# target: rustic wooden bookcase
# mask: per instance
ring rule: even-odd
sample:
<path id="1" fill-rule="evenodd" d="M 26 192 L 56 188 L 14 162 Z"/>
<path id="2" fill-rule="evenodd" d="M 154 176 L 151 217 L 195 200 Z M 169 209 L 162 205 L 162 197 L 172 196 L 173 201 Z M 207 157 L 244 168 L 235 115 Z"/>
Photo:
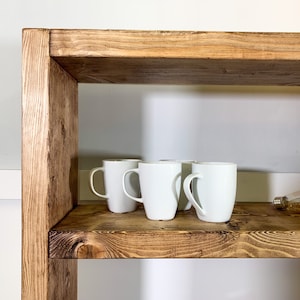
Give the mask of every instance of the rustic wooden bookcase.
<path id="1" fill-rule="evenodd" d="M 300 34 L 296 33 L 185 32 L 136 31 L 23 29 L 22 102 L 22 231 L 22 300 L 61 299 L 77 299 L 77 258 L 102 258 L 225 257 L 300 257 L 300 216 L 274 210 L 269 203 L 236 204 L 231 221 L 226 224 L 211 224 L 198 221 L 193 211 L 179 213 L 174 220 L 167 222 L 146 221 L 142 208 L 131 214 L 118 215 L 107 212 L 106 207 L 96 202 L 78 204 L 77 195 L 78 169 L 77 165 L 78 117 L 77 105 L 78 83 L 103 83 L 216 84 L 271 85 L 300 85 Z"/>

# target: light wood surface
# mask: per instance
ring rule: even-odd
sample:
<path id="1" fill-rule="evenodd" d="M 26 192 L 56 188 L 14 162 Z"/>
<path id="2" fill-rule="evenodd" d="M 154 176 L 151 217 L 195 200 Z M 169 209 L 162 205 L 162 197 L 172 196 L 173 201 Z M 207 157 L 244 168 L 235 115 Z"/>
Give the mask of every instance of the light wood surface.
<path id="1" fill-rule="evenodd" d="M 229 223 L 209 223 L 198 220 L 193 209 L 185 212 L 178 212 L 176 217 L 169 221 L 153 221 L 146 219 L 144 211 L 141 206 L 136 212 L 124 214 L 115 214 L 108 211 L 105 204 L 91 202 L 87 204 L 80 205 L 50 231 L 49 236 L 49 249 L 50 257 L 57 258 L 170 258 L 174 257 L 185 258 L 195 258 L 208 257 L 212 258 L 231 257 L 300 257 L 300 214 L 296 215 L 277 210 L 269 203 L 237 203 L 232 217 Z"/>
<path id="2" fill-rule="evenodd" d="M 77 117 L 73 118 L 77 113 L 77 82 L 54 61 L 49 57 L 49 30 L 23 30 L 23 70 L 22 129 L 22 232 L 22 300 L 57 299 L 76 299 L 77 283 L 77 265 L 71 260 L 48 260 L 48 231 L 53 226 L 70 211 L 77 202 Z M 65 298 L 66 293 L 65 286 L 69 286 L 68 292 L 69 298 Z M 61 274 L 69 274 L 62 281 Z"/>
<path id="3" fill-rule="evenodd" d="M 50 55 L 54 58 L 80 82 L 103 83 L 146 83 L 169 84 L 230 84 L 237 85 L 241 84 L 260 85 L 300 85 L 300 33 L 260 33 L 238 32 L 213 32 L 139 31 L 93 30 L 51 30 Z"/>

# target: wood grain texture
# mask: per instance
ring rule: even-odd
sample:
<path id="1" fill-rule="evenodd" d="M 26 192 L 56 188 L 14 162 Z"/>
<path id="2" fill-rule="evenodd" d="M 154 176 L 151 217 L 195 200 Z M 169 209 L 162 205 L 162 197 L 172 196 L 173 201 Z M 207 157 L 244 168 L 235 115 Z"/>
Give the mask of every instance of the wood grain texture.
<path id="1" fill-rule="evenodd" d="M 59 300 L 57 299 L 66 300 L 77 300 L 77 261 L 75 260 L 59 259 L 61 260 L 53 259 L 49 259 L 49 283 L 48 281 L 49 287 L 49 291 L 51 291 L 48 295 L 48 300 Z"/>
<path id="2" fill-rule="evenodd" d="M 300 215 L 290 215 L 285 212 L 275 210 L 270 204 L 264 203 L 251 204 L 245 203 L 236 204 L 232 218 L 229 223 L 209 223 L 198 220 L 193 209 L 185 212 L 178 212 L 176 218 L 170 221 L 152 221 L 145 218 L 144 210 L 140 207 L 137 211 L 126 214 L 114 214 L 109 212 L 103 204 L 80 205 L 50 231 L 49 236 L 49 254 L 51 258 L 183 258 L 194 258 L 209 257 L 213 258 L 234 257 L 300 257 Z"/>
<path id="3" fill-rule="evenodd" d="M 49 120 L 48 131 L 48 151 L 47 155 L 48 177 L 48 190 L 49 226 L 51 227 L 63 218 L 63 216 L 77 204 L 78 176 L 78 121 L 78 87 L 77 82 L 54 61 L 50 59 L 50 75 L 49 98 L 49 112 L 48 116 Z"/>
<path id="4" fill-rule="evenodd" d="M 55 29 L 51 31 L 50 55 L 56 57 L 113 57 L 144 58 L 179 58 L 242 59 L 269 60 L 280 59 L 289 60 L 300 59 L 300 33 L 264 33 L 242 32 L 215 32 L 183 31 L 151 31 L 117 30 L 65 30 Z"/>
<path id="5" fill-rule="evenodd" d="M 169 84 L 205 84 L 294 85 L 300 85 L 300 33 L 263 33 L 229 32 L 149 31 L 86 30 L 51 30 L 50 55 L 80 82 L 95 83 L 146 83 Z"/>
<path id="6" fill-rule="evenodd" d="M 76 299 L 76 285 L 73 284 L 77 278 L 77 266 L 71 261 L 60 260 L 49 263 L 48 256 L 48 230 L 69 212 L 77 202 L 75 189 L 77 189 L 77 169 L 74 164 L 77 156 L 77 118 L 73 118 L 72 114 L 77 112 L 77 82 L 49 57 L 49 30 L 23 30 L 22 100 L 22 299 L 27 300 L 56 299 Z M 60 275 L 55 270 L 68 270 L 73 278 L 68 281 L 73 283 L 69 292 L 70 298 L 64 298 L 65 292 L 64 282 L 58 280 Z"/>

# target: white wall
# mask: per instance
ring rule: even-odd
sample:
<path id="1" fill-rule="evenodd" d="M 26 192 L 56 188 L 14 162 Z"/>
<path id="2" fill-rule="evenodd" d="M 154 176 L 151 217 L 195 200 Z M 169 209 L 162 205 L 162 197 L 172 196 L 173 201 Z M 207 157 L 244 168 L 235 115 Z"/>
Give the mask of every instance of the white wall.
<path id="1" fill-rule="evenodd" d="M 80 136 L 81 168 L 89 168 L 99 163 L 97 158 L 110 155 L 140 155 L 146 158 L 192 158 L 204 160 L 233 160 L 238 162 L 240 169 L 262 170 L 276 172 L 300 172 L 299 141 L 300 118 L 297 113 L 300 109 L 299 88 L 255 88 L 163 87 L 101 86 L 81 85 L 80 90 Z M 219 1 L 173 0 L 144 2 L 135 0 L 88 1 L 34 0 L 0 1 L 0 88 L 0 170 L 20 170 L 21 94 L 21 27 L 128 29 L 211 30 L 232 31 L 300 31 L 300 2 L 296 0 L 241 1 L 237 0 Z M 198 299 L 197 292 L 204 299 L 299 299 L 300 292 L 297 280 L 300 274 L 300 260 L 252 260 L 171 260 L 81 261 L 79 277 L 79 299 L 99 299 L 99 289 L 104 299 Z M 20 299 L 20 255 L 21 251 L 20 194 L 6 195 L 7 186 L 19 192 L 20 186 L 18 176 L 8 185 L 2 180 L 0 184 L 0 233 L 2 238 L 0 248 L 0 292 L 3 299 Z"/>

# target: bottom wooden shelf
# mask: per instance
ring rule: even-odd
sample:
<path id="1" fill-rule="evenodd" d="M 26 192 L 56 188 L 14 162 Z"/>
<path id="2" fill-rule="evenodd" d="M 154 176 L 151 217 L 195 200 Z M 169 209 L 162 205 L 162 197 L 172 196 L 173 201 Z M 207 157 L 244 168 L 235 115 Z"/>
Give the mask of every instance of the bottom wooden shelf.
<path id="1" fill-rule="evenodd" d="M 49 232 L 49 258 L 56 258 L 200 258 L 218 258 L 233 257 L 237 258 L 250 257 L 262 258 L 289 257 L 300 258 L 300 214 L 292 214 L 274 209 L 270 203 L 236 203 L 230 223 L 208 223 L 198 220 L 193 209 L 185 212 L 178 212 L 174 220 L 168 221 L 153 221 L 146 219 L 144 211 L 141 205 L 135 212 L 124 214 L 116 214 L 109 212 L 103 202 L 90 201 L 83 202 L 73 210 Z"/>

